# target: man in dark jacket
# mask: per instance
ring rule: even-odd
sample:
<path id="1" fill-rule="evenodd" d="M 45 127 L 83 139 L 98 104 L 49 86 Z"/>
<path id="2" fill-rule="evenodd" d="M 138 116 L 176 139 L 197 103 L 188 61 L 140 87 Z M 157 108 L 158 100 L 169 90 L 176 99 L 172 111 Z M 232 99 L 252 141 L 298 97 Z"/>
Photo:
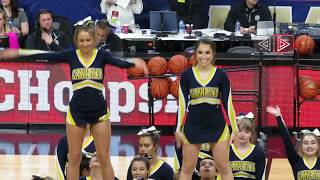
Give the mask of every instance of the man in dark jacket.
<path id="1" fill-rule="evenodd" d="M 26 41 L 25 46 L 27 49 L 35 49 L 51 51 L 59 51 L 69 47 L 70 45 L 69 40 L 66 35 L 66 34 L 58 30 L 53 29 L 53 16 L 52 12 L 46 9 L 41 9 L 43 10 L 40 10 L 37 16 L 38 25 L 37 29 L 32 32 L 28 37 Z"/>
<path id="2" fill-rule="evenodd" d="M 209 14 L 208 13 L 204 13 L 203 10 L 204 0 L 170 0 L 170 10 L 172 11 L 176 11 L 179 20 L 181 19 L 183 20 L 185 24 L 193 24 L 193 28 L 196 29 L 208 28 L 207 27 L 208 23 L 203 21 L 205 15 Z"/>
<path id="3" fill-rule="evenodd" d="M 243 2 L 232 7 L 230 11 L 229 12 L 228 16 L 224 25 L 224 29 L 228 31 L 234 32 L 235 30 L 235 24 L 237 20 L 239 20 L 241 25 L 240 31 L 242 34 L 249 33 L 255 33 L 256 31 L 256 25 L 258 21 L 270 21 L 272 20 L 271 15 L 271 13 L 267 6 L 265 6 L 258 2 L 258 0 L 244 0 Z"/>
<path id="4" fill-rule="evenodd" d="M 121 40 L 117 35 L 113 33 L 111 28 L 107 20 L 103 19 L 98 21 L 97 22 L 95 28 L 95 32 L 97 47 L 99 49 L 107 49 L 110 51 L 122 51 L 122 45 Z"/>

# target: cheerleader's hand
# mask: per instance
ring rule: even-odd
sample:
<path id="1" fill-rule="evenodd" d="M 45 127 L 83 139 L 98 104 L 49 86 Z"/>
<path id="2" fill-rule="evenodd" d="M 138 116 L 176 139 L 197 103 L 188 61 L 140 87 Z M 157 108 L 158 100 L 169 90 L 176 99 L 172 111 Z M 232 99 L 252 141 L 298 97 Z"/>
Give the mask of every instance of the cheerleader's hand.
<path id="1" fill-rule="evenodd" d="M 149 73 L 148 69 L 146 65 L 145 61 L 139 58 L 135 58 L 133 59 L 133 63 L 134 63 L 136 67 L 140 67 L 143 68 L 145 76 L 146 74 L 146 77 Z"/>
<path id="2" fill-rule="evenodd" d="M 230 138 L 230 142 L 228 143 L 232 144 L 236 141 L 235 140 L 236 133 L 232 132 Z"/>
<path id="3" fill-rule="evenodd" d="M 19 50 L 17 49 L 5 49 L 4 51 L 0 52 L 0 59 L 9 60 L 9 59 L 13 59 L 19 57 Z"/>
<path id="4" fill-rule="evenodd" d="M 275 107 L 271 106 L 268 106 L 266 109 L 267 112 L 275 116 L 276 117 L 281 116 L 281 112 L 279 106 L 273 106 Z"/>
<path id="5" fill-rule="evenodd" d="M 183 136 L 181 132 L 176 132 L 175 134 L 176 146 L 177 148 L 181 148 L 181 147 L 183 144 L 183 140 L 182 136 Z"/>

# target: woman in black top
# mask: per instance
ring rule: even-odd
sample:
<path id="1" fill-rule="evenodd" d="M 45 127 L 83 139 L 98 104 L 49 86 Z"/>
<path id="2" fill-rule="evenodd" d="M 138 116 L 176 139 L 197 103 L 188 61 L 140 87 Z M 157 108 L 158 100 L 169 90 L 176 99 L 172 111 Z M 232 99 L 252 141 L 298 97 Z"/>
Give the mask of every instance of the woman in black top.
<path id="1" fill-rule="evenodd" d="M 300 143 L 298 147 L 298 153 L 292 144 L 288 130 L 285 124 L 281 114 L 280 108 L 277 106 L 274 107 L 270 106 L 265 110 L 276 117 L 280 133 L 283 139 L 288 160 L 292 168 L 293 174 L 296 180 L 320 180 L 320 164 L 319 151 L 320 147 L 319 138 L 315 133 L 308 131 L 303 133 L 301 139 Z"/>

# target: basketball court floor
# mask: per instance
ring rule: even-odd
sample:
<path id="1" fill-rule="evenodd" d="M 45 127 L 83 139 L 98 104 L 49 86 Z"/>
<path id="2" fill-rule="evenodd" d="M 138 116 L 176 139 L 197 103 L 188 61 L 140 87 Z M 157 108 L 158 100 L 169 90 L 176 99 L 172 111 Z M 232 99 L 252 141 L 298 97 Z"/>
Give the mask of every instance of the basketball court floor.
<path id="1" fill-rule="evenodd" d="M 56 177 L 55 162 L 55 152 L 59 139 L 65 134 L 61 133 L 53 133 L 49 132 L 43 133 L 32 133 L 26 134 L 25 132 L 8 131 L 4 132 L 0 132 L 0 169 L 1 179 L 20 180 L 27 180 L 31 179 L 32 175 L 47 175 L 52 177 Z M 138 153 L 138 138 L 134 133 L 121 135 L 117 133 L 112 135 L 111 146 L 111 159 L 115 171 L 115 175 L 121 180 L 125 180 L 126 178 L 127 170 L 131 160 Z M 268 156 L 267 160 L 271 161 L 271 166 L 266 171 L 269 175 L 270 180 L 294 179 L 292 175 L 290 166 L 285 157 L 284 151 L 281 138 L 273 136 L 270 136 L 266 143 L 266 152 Z M 159 148 L 159 155 L 165 159 L 169 164 L 173 165 L 174 141 L 174 137 L 163 135 L 161 138 L 161 148 Z"/>

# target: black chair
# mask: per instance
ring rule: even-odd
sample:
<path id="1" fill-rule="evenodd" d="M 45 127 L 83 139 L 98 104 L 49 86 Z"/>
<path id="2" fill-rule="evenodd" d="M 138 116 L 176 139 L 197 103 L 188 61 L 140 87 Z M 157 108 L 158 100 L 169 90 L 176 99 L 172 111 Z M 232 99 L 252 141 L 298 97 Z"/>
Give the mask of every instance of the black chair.
<path id="1" fill-rule="evenodd" d="M 227 51 L 227 53 L 231 53 L 244 54 L 250 55 L 256 52 L 256 49 L 253 48 L 248 46 L 237 46 L 235 47 L 229 48 Z"/>

